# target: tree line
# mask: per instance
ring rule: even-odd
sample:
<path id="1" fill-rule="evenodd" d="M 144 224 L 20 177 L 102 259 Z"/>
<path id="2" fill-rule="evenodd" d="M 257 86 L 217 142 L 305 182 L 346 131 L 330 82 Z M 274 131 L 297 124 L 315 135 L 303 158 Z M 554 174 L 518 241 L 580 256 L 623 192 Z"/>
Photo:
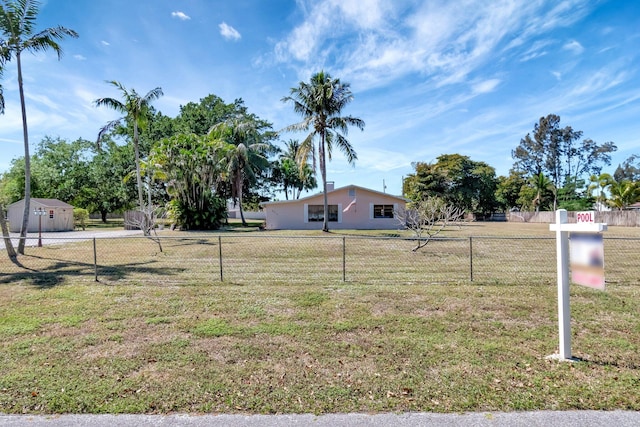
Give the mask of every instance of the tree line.
<path id="1" fill-rule="evenodd" d="M 514 163 L 507 176 L 496 176 L 495 169 L 486 163 L 458 154 L 444 154 L 436 158 L 435 162 L 417 162 L 413 164 L 414 172 L 404 179 L 403 192 L 410 200 L 417 202 L 432 197 L 440 198 L 452 205 L 483 217 L 497 211 L 518 210 L 536 211 L 563 208 L 569 210 L 612 209 L 625 209 L 640 200 L 640 157 L 632 155 L 616 168 L 614 174 L 602 173 L 603 169 L 611 165 L 611 154 L 618 149 L 613 142 L 598 143 L 589 138 L 580 140 L 584 132 L 575 130 L 570 126 L 561 127 L 559 115 L 550 114 L 539 119 L 533 130 L 524 137 L 512 152 Z"/>
<path id="2" fill-rule="evenodd" d="M 247 206 L 253 208 L 281 193 L 288 199 L 299 198 L 303 190 L 311 190 L 318 187 L 316 172 L 319 168 L 324 200 L 324 212 L 328 211 L 326 165 L 337 148 L 351 164 L 357 160 L 357 153 L 347 138 L 349 127 L 364 130 L 364 120 L 341 113 L 353 99 L 349 84 L 320 71 L 291 89 L 289 95 L 282 98 L 301 117 L 301 121 L 284 128 L 283 132 L 305 132 L 304 139 L 278 143 L 279 134 L 269 122 L 248 111 L 241 98 L 228 103 L 213 94 L 181 106 L 176 117 L 169 117 L 154 109 L 152 103 L 164 94 L 159 86 L 143 95 L 117 81 L 107 82 L 119 92 L 120 98 L 103 97 L 95 100 L 95 108 L 110 108 L 120 113 L 122 117 L 97 127 L 95 140 L 80 139 L 73 141 L 47 136 L 38 144 L 34 154 L 30 155 L 20 58 L 21 52 L 52 49 L 60 56 L 62 52 L 58 42 L 66 37 L 78 37 L 73 30 L 57 27 L 35 32 L 38 2 L 15 0 L 0 3 L 0 73 L 12 61 L 16 62 L 23 123 L 25 156 L 12 161 L 10 170 L 0 176 L 0 211 L 6 204 L 25 198 L 25 208 L 18 251 L 23 254 L 31 197 L 55 198 L 100 214 L 104 222 L 108 213 L 134 209 L 143 214 L 139 227 L 149 234 L 160 208 L 184 229 L 217 229 L 226 218 L 226 200 L 238 204 L 242 222 L 246 224 L 243 212 Z M 415 203 L 435 198 L 462 211 L 486 216 L 494 212 L 513 209 L 544 210 L 563 208 L 579 210 L 608 205 L 622 210 L 640 199 L 638 156 L 631 156 L 611 174 L 601 173 L 611 162 L 611 155 L 617 148 L 613 142 L 597 143 L 569 126 L 561 127 L 559 115 L 549 114 L 538 121 L 511 153 L 515 163 L 507 176 L 497 176 L 492 166 L 459 154 L 442 154 L 433 162 L 415 162 L 413 172 L 403 181 L 403 194 Z M 5 109 L 0 85 L 0 114 Z M 325 214 L 322 229 L 328 232 L 328 218 Z M 0 215 L 5 236 L 4 216 Z"/>
<path id="3" fill-rule="evenodd" d="M 214 94 L 180 107 L 178 117 L 171 118 L 155 110 L 150 104 L 164 94 L 160 86 L 142 95 L 117 81 L 107 82 L 120 92 L 121 99 L 108 97 L 95 99 L 94 106 L 112 108 L 123 115 L 99 129 L 96 142 L 81 139 L 70 141 L 45 136 L 32 157 L 30 153 L 20 57 L 22 52 L 52 49 L 60 56 L 62 51 L 58 41 L 66 37 L 79 37 L 76 32 L 61 26 L 36 32 L 35 24 L 39 9 L 38 1 L 13 0 L 0 2 L 0 75 L 9 62 L 16 61 L 23 123 L 25 157 L 13 160 L 9 171 L 0 177 L 0 220 L 10 258 L 15 257 L 4 219 L 5 204 L 25 198 L 18 253 L 23 254 L 30 213 L 30 197 L 56 198 L 101 214 L 104 222 L 108 213 L 134 208 L 142 215 L 137 225 L 149 236 L 158 208 L 164 209 L 182 229 L 216 229 L 226 217 L 226 201 L 230 199 L 237 203 L 244 226 L 243 203 L 257 206 L 259 202 L 269 200 L 275 190 L 283 190 L 285 197 L 300 198 L 301 191 L 317 188 L 316 169 L 318 162 L 324 191 L 324 212 L 328 211 L 326 165 L 334 149 L 339 149 L 352 164 L 358 157 L 346 137 L 349 126 L 364 129 L 364 120 L 341 114 L 344 107 L 354 99 L 349 85 L 322 71 L 313 75 L 308 82 L 299 82 L 282 101 L 290 104 L 303 121 L 284 128 L 288 132 L 307 132 L 303 142 L 292 140 L 286 143 L 284 152 L 274 143 L 278 135 L 270 123 L 249 112 L 241 98 L 228 104 Z M 0 114 L 4 112 L 4 96 L 0 85 Z M 323 231 L 328 231 L 328 219 L 325 215 Z"/>

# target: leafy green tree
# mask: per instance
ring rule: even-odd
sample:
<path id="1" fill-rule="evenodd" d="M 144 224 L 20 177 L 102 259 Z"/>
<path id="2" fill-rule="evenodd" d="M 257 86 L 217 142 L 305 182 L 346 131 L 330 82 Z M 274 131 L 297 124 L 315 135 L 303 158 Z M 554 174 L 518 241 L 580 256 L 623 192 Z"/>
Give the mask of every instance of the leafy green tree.
<path id="1" fill-rule="evenodd" d="M 26 109 L 21 57 L 24 51 L 37 52 L 51 49 L 56 52 L 59 59 L 62 54 L 62 50 L 58 42 L 66 37 L 78 37 L 77 33 L 70 29 L 60 26 L 48 28 L 35 32 L 36 19 L 39 12 L 39 2 L 32 0 L 12 0 L 0 5 L 0 62 L 15 58 L 16 63 L 23 129 L 25 173 L 24 192 L 25 203 L 18 247 L 18 253 L 23 254 L 30 215 L 31 181 L 31 170 Z"/>
<path id="2" fill-rule="evenodd" d="M 108 123 L 101 129 L 98 135 L 98 146 L 104 134 L 116 127 L 121 126 L 124 119 L 133 124 L 133 143 L 135 156 L 136 176 L 138 195 L 138 205 L 140 210 L 144 211 L 143 189 L 140 165 L 139 132 L 145 129 L 148 122 L 150 103 L 163 95 L 162 89 L 158 87 L 150 91 L 146 95 L 140 96 L 133 88 L 130 92 L 120 83 L 116 81 L 107 82 L 116 88 L 122 93 L 123 101 L 113 98 L 100 98 L 94 101 L 96 106 L 105 106 L 124 114 L 124 116 Z"/>
<path id="3" fill-rule="evenodd" d="M 131 173 L 135 173 L 133 147 L 129 145 L 119 145 L 111 139 L 103 139 L 101 149 L 97 151 L 88 164 L 88 184 L 83 186 L 76 202 L 77 206 L 85 207 L 90 212 L 100 212 L 102 222 L 106 223 L 108 213 L 120 212 L 135 207 L 136 191 L 134 182 L 126 179 Z"/>
<path id="4" fill-rule="evenodd" d="M 8 205 L 17 201 L 23 198 L 23 193 L 25 185 L 25 174 L 24 172 L 25 168 L 24 163 L 25 165 L 24 157 L 19 157 L 11 160 L 9 169 L 2 174 L 2 191 Z M 30 187 L 33 192 L 37 192 L 37 184 L 34 180 L 34 176 L 30 173 Z"/>
<path id="5" fill-rule="evenodd" d="M 93 154 L 91 142 L 81 139 L 71 142 L 62 139 L 45 136 L 36 149 L 33 158 L 32 174 L 37 187 L 33 192 L 34 197 L 55 198 L 76 206 L 80 203 L 79 197 L 85 186 L 93 185 L 89 178 L 89 160 Z"/>
<path id="6" fill-rule="evenodd" d="M 212 127 L 219 123 L 224 122 L 237 116 L 241 116 L 246 114 L 246 108 L 242 99 L 237 99 L 231 104 L 226 104 L 222 99 L 215 95 L 211 94 L 204 98 L 200 99 L 199 103 L 190 102 L 180 107 L 180 111 L 175 120 L 175 129 L 177 133 L 193 133 L 199 135 L 204 135 L 208 134 Z"/>
<path id="7" fill-rule="evenodd" d="M 514 165 L 515 170 L 525 172 L 528 177 L 539 177 L 541 173 L 550 179 L 556 189 L 560 189 L 564 187 L 566 192 L 573 188 L 577 189 L 571 197 L 577 197 L 578 181 L 587 177 L 584 175 L 599 174 L 604 166 L 608 166 L 611 161 L 611 153 L 618 149 L 613 142 L 599 144 L 590 139 L 586 139 L 578 142 L 584 132 L 575 130 L 570 126 L 560 127 L 560 116 L 550 114 L 545 117 L 541 117 L 538 123 L 534 125 L 534 132 L 522 138 L 519 145 L 512 152 L 512 156 L 516 161 Z M 557 196 L 560 192 L 556 192 L 553 205 L 557 206 Z"/>
<path id="8" fill-rule="evenodd" d="M 358 159 L 355 150 L 346 138 L 349 126 L 355 126 L 363 131 L 365 124 L 362 119 L 351 116 L 341 116 L 342 110 L 354 99 L 349 84 L 333 78 L 327 73 L 322 71 L 313 75 L 308 82 L 300 82 L 297 87 L 291 88 L 290 95 L 282 98 L 283 102 L 292 103 L 295 112 L 302 115 L 303 121 L 286 127 L 284 131 L 299 131 L 310 132 L 300 146 L 298 162 L 300 167 L 304 167 L 310 154 L 313 161 L 314 171 L 316 167 L 316 151 L 323 183 L 324 211 L 323 231 L 328 232 L 328 207 L 326 161 L 331 159 L 334 146 L 341 150 L 351 165 Z M 319 139 L 316 150 L 316 137 Z"/>
<path id="9" fill-rule="evenodd" d="M 608 203 L 610 206 L 619 210 L 623 210 L 640 201 L 640 182 L 627 180 L 617 181 L 611 181 L 609 188 L 611 193 Z"/>
<path id="10" fill-rule="evenodd" d="M 629 180 L 630 181 L 640 181 L 640 156 L 636 155 L 632 155 L 625 160 L 622 164 L 617 167 L 614 173 L 613 178 L 617 181 Z"/>
<path id="11" fill-rule="evenodd" d="M 537 213 L 542 207 L 546 207 L 551 195 L 555 204 L 556 188 L 552 181 L 542 173 L 540 173 L 529 178 L 529 183 L 535 192 L 535 196 L 531 203 Z"/>
<path id="12" fill-rule="evenodd" d="M 408 176 L 404 183 L 405 195 L 412 200 L 417 201 L 430 197 L 442 198 L 445 202 L 465 211 L 478 213 L 484 215 L 489 214 L 495 210 L 498 205 L 495 194 L 497 187 L 497 181 L 495 175 L 495 169 L 484 162 L 473 161 L 469 157 L 458 154 L 445 154 L 438 157 L 436 162 L 432 164 L 422 163 L 413 164 L 417 172 Z"/>
<path id="13" fill-rule="evenodd" d="M 223 122 L 216 125 L 209 131 L 212 137 L 226 143 L 223 150 L 224 154 L 222 160 L 227 178 L 231 184 L 232 195 L 238 202 L 241 219 L 243 226 L 247 226 L 243 211 L 243 194 L 246 182 L 251 183 L 255 182 L 257 173 L 269 167 L 269 163 L 265 154 L 271 148 L 269 144 L 262 142 L 264 138 L 261 131 L 267 124 L 258 120 L 254 117 L 244 116 Z"/>
<path id="14" fill-rule="evenodd" d="M 286 150 L 280 154 L 279 159 L 274 162 L 273 167 L 273 177 L 274 181 L 277 185 L 281 185 L 285 195 L 285 199 L 289 201 L 289 191 L 291 194 L 291 199 L 298 199 L 302 191 L 317 188 L 317 181 L 313 170 L 308 163 L 301 168 L 296 161 L 301 144 L 296 140 L 290 140 L 285 143 Z"/>
<path id="15" fill-rule="evenodd" d="M 443 170 L 437 167 L 435 163 L 416 162 L 412 163 L 415 173 L 408 175 L 403 181 L 403 194 L 411 200 L 416 201 L 423 199 L 427 196 L 443 197 L 446 192 L 446 183 L 447 177 Z"/>
<path id="16" fill-rule="evenodd" d="M 182 229 L 189 230 L 197 229 L 202 230 L 218 229 L 226 215 L 226 205 L 224 200 L 216 195 L 216 190 L 224 178 L 223 160 L 228 144 L 209 136 L 201 136 L 191 133 L 189 134 L 177 134 L 171 137 L 162 139 L 153 148 L 150 154 L 149 159 L 163 174 L 168 192 L 171 198 L 170 211 L 175 221 Z"/>
<path id="17" fill-rule="evenodd" d="M 133 148 L 129 145 L 119 145 L 110 139 L 104 140 L 102 149 L 96 152 L 93 143 L 82 139 L 71 142 L 46 136 L 38 145 L 32 159 L 31 189 L 33 197 L 56 198 L 78 207 L 85 208 L 91 212 L 100 212 L 105 223 L 108 213 L 121 211 L 135 206 L 136 190 L 133 181 L 127 182 L 125 178 L 135 171 L 133 167 Z M 10 203 L 20 200 L 24 186 L 24 157 L 12 160 L 10 169 L 4 173 L 1 180 L 3 191 Z"/>
<path id="18" fill-rule="evenodd" d="M 82 208 L 74 208 L 73 210 L 74 226 L 82 228 L 83 232 L 86 229 L 87 222 L 89 218 L 89 213 L 86 209 Z"/>
<path id="19" fill-rule="evenodd" d="M 603 173 L 599 175 L 592 174 L 590 177 L 590 183 L 588 189 L 590 196 L 594 198 L 598 210 L 601 210 L 605 205 L 607 201 L 607 196 L 606 191 L 610 186 L 614 179 L 609 173 Z"/>
<path id="20" fill-rule="evenodd" d="M 504 210 L 509 210 L 515 207 L 521 208 L 522 206 L 519 201 L 522 189 L 527 185 L 524 172 L 519 172 L 511 169 L 508 177 L 500 176 L 497 179 L 496 200 L 500 208 Z"/>
<path id="21" fill-rule="evenodd" d="M 576 182 L 572 181 L 566 181 L 564 185 L 557 190 L 558 208 L 561 209 L 565 209 L 569 211 L 580 211 L 592 209 L 594 204 L 595 200 L 589 193 L 588 189 L 585 185 L 585 181 L 581 179 Z"/>

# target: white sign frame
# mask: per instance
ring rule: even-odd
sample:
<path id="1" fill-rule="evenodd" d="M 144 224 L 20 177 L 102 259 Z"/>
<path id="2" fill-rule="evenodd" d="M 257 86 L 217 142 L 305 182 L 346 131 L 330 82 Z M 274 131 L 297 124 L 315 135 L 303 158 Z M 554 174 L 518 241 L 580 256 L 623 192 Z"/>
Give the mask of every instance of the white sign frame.
<path id="1" fill-rule="evenodd" d="M 550 224 L 550 230 L 556 232 L 557 272 L 559 339 L 559 353 L 548 357 L 564 361 L 569 361 L 573 360 L 571 350 L 570 302 L 569 301 L 569 232 L 591 232 L 595 233 L 607 231 L 607 224 L 601 223 L 575 223 L 569 224 L 567 219 L 568 215 L 566 209 L 560 209 L 556 211 L 556 220 L 555 224 Z"/>

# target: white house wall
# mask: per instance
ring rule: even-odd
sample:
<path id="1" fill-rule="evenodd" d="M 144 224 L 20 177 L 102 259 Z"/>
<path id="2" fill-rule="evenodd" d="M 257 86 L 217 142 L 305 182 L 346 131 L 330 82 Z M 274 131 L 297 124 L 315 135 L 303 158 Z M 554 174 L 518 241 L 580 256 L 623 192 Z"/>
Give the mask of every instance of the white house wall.
<path id="1" fill-rule="evenodd" d="M 396 218 L 373 218 L 373 205 L 393 205 L 397 209 L 406 207 L 403 199 L 393 196 L 374 192 L 358 187 L 345 187 L 328 193 L 328 205 L 338 205 L 338 222 L 329 222 L 329 229 L 397 229 L 401 226 Z M 307 205 L 323 205 L 323 195 L 319 194 L 298 201 L 274 202 L 263 204 L 266 215 L 266 229 L 305 229 L 310 230 L 322 228 L 323 222 L 309 222 L 307 216 Z M 349 206 L 355 197 L 349 195 L 349 190 L 355 190 L 356 203 L 345 212 L 342 211 Z"/>

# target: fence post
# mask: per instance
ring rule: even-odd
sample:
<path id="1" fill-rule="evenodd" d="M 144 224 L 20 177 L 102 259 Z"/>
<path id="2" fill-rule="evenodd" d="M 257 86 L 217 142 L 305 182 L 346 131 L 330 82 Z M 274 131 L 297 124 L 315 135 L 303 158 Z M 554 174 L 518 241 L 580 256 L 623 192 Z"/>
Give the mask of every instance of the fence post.
<path id="1" fill-rule="evenodd" d="M 343 243 L 343 255 L 342 259 L 343 263 L 343 282 L 346 282 L 346 238 L 347 237 L 343 236 Z"/>
<path id="2" fill-rule="evenodd" d="M 219 253 L 219 257 L 220 277 L 220 281 L 223 282 L 223 266 L 222 262 L 223 258 L 222 257 L 222 253 L 221 236 L 218 236 Z"/>
<path id="3" fill-rule="evenodd" d="M 471 236 L 469 236 L 469 248 L 470 268 L 470 280 L 472 283 L 474 279 L 473 276 L 473 245 L 472 241 L 473 237 Z"/>
<path id="4" fill-rule="evenodd" d="M 97 283 L 98 281 L 98 276 L 97 257 L 96 239 L 94 236 L 93 240 L 93 244 L 94 264 L 94 278 Z"/>

